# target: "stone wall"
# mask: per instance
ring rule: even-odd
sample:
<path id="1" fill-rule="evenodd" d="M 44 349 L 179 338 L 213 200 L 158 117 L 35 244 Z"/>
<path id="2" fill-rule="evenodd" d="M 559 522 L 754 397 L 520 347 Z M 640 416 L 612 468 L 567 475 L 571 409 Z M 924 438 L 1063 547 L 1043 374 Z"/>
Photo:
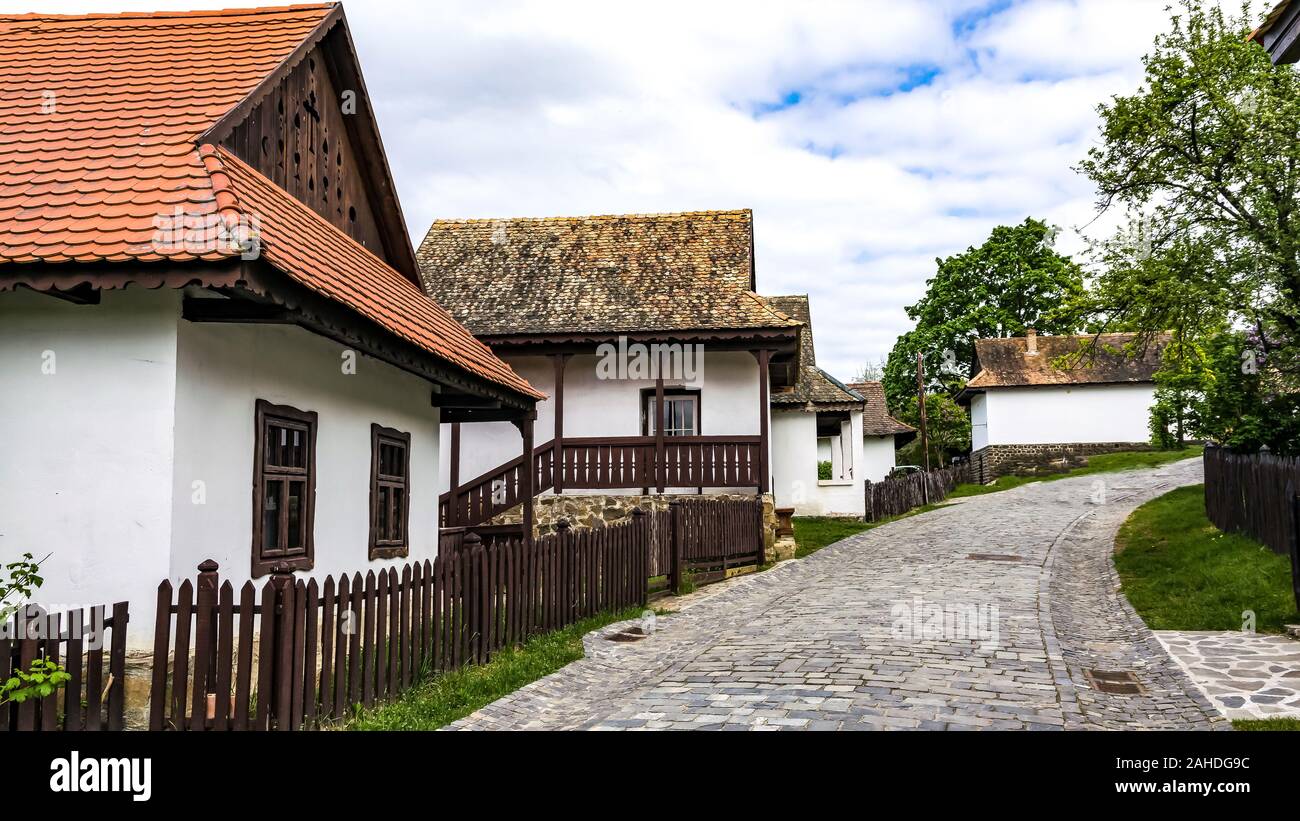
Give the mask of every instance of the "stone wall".
<path id="1" fill-rule="evenodd" d="M 1087 464 L 1089 456 L 1122 451 L 1140 451 L 1153 449 L 1149 443 L 1115 442 L 1107 443 L 1033 444 L 990 445 L 971 454 L 971 466 L 973 478 L 980 483 L 987 483 L 1005 475 L 1032 475 L 1064 472 Z"/>
<path id="2" fill-rule="evenodd" d="M 667 511 L 672 500 L 699 499 L 699 494 L 604 495 L 600 494 L 576 495 L 565 494 L 540 496 L 534 501 L 534 536 L 539 537 L 554 532 L 559 519 L 567 519 L 576 529 L 595 529 L 622 522 L 630 518 L 632 509 L 639 507 L 648 512 Z M 763 506 L 765 551 L 771 560 L 774 556 L 773 549 L 776 539 L 777 520 L 772 494 L 763 494 Z M 522 508 L 518 506 L 490 520 L 490 524 L 519 524 L 522 520 Z M 725 500 L 753 500 L 753 494 L 709 494 L 707 498 Z"/>

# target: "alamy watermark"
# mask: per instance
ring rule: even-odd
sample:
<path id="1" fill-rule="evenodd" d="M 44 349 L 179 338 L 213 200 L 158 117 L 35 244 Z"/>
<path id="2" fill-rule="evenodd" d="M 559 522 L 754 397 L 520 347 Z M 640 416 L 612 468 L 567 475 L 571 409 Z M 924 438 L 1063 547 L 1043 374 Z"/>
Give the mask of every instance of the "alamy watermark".
<path id="1" fill-rule="evenodd" d="M 697 383 L 703 379 L 704 349 L 703 344 L 629 342 L 626 336 L 620 336 L 617 343 L 604 343 L 597 347 L 596 377 L 602 380 L 653 380 L 661 378 L 692 383 Z"/>
<path id="2" fill-rule="evenodd" d="M 930 641 L 978 641 L 978 650 L 993 651 L 1000 647 L 999 611 L 997 604 L 980 604 L 965 602 L 929 602 L 918 596 L 908 601 L 899 601 L 891 609 L 891 635 L 896 641 L 905 642 Z"/>

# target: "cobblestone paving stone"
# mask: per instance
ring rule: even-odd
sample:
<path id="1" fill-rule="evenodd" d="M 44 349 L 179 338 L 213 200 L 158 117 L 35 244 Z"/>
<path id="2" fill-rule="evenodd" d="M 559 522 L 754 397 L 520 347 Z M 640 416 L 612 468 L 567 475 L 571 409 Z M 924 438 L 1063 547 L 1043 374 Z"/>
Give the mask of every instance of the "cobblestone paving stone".
<path id="1" fill-rule="evenodd" d="M 1300 643 L 1286 636 L 1242 633 L 1238 631 L 1157 631 L 1155 635 L 1164 647 L 1208 697 L 1212 704 L 1229 719 L 1275 718 L 1300 718 Z"/>
<path id="2" fill-rule="evenodd" d="M 750 730 L 1225 728 L 1229 726 L 1168 655 L 1120 594 L 1110 555 L 1116 530 L 1135 506 L 1176 486 L 1200 481 L 1200 462 L 1190 461 L 1158 469 L 1039 483 L 967 500 L 856 535 L 800 560 L 696 592 L 682 600 L 680 612 L 663 619 L 655 636 L 631 644 L 602 639 L 610 628 L 584 638 L 587 657 L 454 723 L 451 729 Z M 1138 695 L 1108 695 L 1092 688 L 1086 670 L 1133 673 L 1144 691 Z M 934 607 L 960 618 L 940 635 L 926 631 Z M 997 641 L 979 628 L 981 612 L 992 618 Z"/>

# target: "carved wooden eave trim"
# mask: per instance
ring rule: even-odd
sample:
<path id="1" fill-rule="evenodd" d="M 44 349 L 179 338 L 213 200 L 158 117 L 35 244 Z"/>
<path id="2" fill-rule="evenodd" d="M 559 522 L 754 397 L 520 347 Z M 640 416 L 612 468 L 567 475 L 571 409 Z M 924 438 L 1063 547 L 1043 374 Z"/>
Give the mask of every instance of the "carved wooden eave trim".
<path id="1" fill-rule="evenodd" d="M 209 289 L 229 297 L 282 308 L 287 312 L 284 316 L 249 317 L 248 322 L 276 321 L 296 325 L 423 378 L 445 390 L 499 400 L 508 415 L 533 409 L 534 400 L 499 386 L 400 338 L 347 307 L 301 285 L 263 260 L 247 261 L 235 258 L 216 262 L 91 263 L 0 265 L 0 293 L 22 287 L 62 297 L 66 292 L 120 290 L 130 287 L 154 290 L 162 288 L 177 290 L 192 286 Z M 236 321 L 230 317 L 211 321 Z"/>

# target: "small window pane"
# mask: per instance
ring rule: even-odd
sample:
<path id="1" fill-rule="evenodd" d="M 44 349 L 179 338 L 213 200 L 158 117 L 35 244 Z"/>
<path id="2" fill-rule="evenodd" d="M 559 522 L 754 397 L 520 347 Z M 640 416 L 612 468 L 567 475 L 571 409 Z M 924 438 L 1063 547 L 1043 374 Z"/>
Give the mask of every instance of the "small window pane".
<path id="1" fill-rule="evenodd" d="M 303 482 L 299 481 L 289 482 L 288 513 L 288 536 L 286 546 L 290 551 L 305 548 L 303 541 L 305 509 L 304 492 L 305 487 Z"/>
<path id="2" fill-rule="evenodd" d="M 378 489 L 378 497 L 376 515 L 376 535 L 378 539 L 385 540 L 389 538 L 388 533 L 389 523 L 388 525 L 389 498 L 390 488 L 381 485 Z"/>
<path id="3" fill-rule="evenodd" d="M 280 512 L 284 487 L 284 482 L 280 480 L 269 480 L 265 482 L 263 509 L 262 540 L 262 546 L 264 550 L 277 550 L 280 546 Z"/>
<path id="4" fill-rule="evenodd" d="M 393 488 L 393 500 L 394 518 L 392 524 L 392 534 L 390 538 L 396 541 L 400 541 L 404 539 L 403 526 L 405 519 L 404 511 L 405 499 L 405 492 L 399 488 Z"/>

